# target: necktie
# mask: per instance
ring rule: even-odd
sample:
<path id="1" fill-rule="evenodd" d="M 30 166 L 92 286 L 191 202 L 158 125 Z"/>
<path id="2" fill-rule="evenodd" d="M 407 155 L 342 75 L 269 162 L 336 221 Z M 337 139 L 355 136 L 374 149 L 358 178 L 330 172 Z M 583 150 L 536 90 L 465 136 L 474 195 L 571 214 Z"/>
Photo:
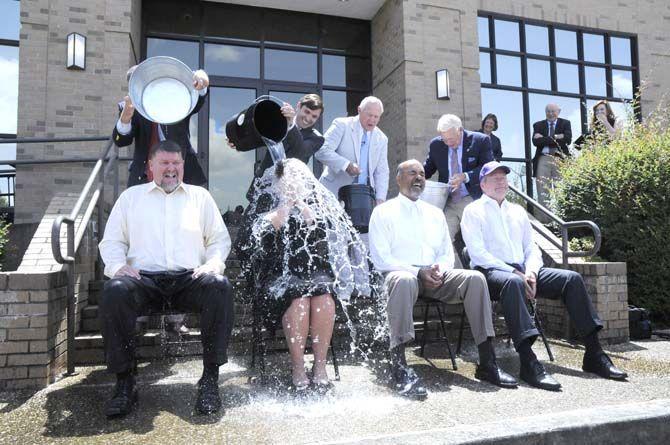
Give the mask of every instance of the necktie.
<path id="1" fill-rule="evenodd" d="M 449 147 L 450 153 L 450 170 L 451 176 L 461 173 L 461 170 L 459 166 L 458 159 L 458 147 Z M 461 193 L 461 187 L 456 188 L 450 191 L 451 198 L 454 203 L 459 202 L 462 196 Z"/>
<path id="2" fill-rule="evenodd" d="M 549 125 L 549 137 L 553 138 L 555 133 L 555 122 L 550 122 Z"/>
<path id="3" fill-rule="evenodd" d="M 368 166 L 369 148 L 367 132 L 365 130 L 361 141 L 360 152 L 360 169 L 361 171 L 358 177 L 358 184 L 367 184 L 368 180 Z"/>

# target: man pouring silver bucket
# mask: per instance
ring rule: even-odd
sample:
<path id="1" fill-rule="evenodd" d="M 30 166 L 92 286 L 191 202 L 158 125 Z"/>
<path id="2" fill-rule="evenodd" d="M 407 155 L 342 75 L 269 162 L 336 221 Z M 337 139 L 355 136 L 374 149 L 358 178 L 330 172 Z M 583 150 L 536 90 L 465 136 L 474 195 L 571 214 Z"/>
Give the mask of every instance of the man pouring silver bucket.
<path id="1" fill-rule="evenodd" d="M 388 146 L 388 138 L 377 126 L 383 112 L 383 105 L 380 99 L 370 95 L 360 102 L 357 116 L 336 118 L 324 135 L 325 141 L 321 149 L 314 154 L 315 158 L 324 164 L 325 168 L 319 181 L 342 202 L 354 225 L 362 233 L 367 233 L 370 215 L 375 204 L 380 204 L 386 200 L 389 180 L 389 172 L 387 156 Z"/>

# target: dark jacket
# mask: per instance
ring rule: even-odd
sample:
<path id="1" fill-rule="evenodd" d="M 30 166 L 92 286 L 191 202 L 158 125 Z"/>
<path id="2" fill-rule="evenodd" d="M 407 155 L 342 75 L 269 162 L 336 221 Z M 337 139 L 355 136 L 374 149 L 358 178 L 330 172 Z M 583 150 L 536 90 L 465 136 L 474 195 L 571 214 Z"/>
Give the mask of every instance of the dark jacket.
<path id="1" fill-rule="evenodd" d="M 119 134 L 115 124 L 113 132 L 113 140 L 118 147 L 127 146 L 135 142 L 135 148 L 133 154 L 133 160 L 129 167 L 128 187 L 148 182 L 145 172 L 148 153 L 150 148 L 151 134 L 151 122 L 136 111 L 131 119 L 132 131 L 126 135 Z M 184 183 L 201 186 L 207 182 L 207 178 L 199 162 L 196 154 L 190 142 L 190 136 L 189 125 L 190 117 L 198 112 L 204 104 L 206 95 L 200 96 L 196 105 L 190 115 L 181 121 L 171 125 L 161 125 L 162 132 L 168 140 L 174 141 L 182 147 L 184 159 Z"/>
<path id="2" fill-rule="evenodd" d="M 501 142 L 499 138 L 495 135 L 492 132 L 489 136 L 491 140 L 492 150 L 493 156 L 495 161 L 501 161 L 503 154 L 501 146 Z M 484 133 L 482 128 L 478 131 L 481 133 Z"/>
<path id="3" fill-rule="evenodd" d="M 547 147 L 560 149 L 561 156 L 570 156 L 568 147 L 572 140 L 571 124 L 567 119 L 558 118 L 554 130 L 554 134 L 562 134 L 565 136 L 560 140 L 556 140 L 548 136 L 549 130 L 547 119 L 533 123 L 533 132 L 531 136 L 533 145 L 536 147 L 535 154 L 533 158 L 533 177 L 536 177 L 537 165 L 539 157 L 542 153 L 543 148 Z M 532 136 L 537 133 L 542 134 L 541 138 L 534 139 Z"/>
<path id="4" fill-rule="evenodd" d="M 473 199 L 478 199 L 482 193 L 479 183 L 479 173 L 483 165 L 488 162 L 493 160 L 493 156 L 491 143 L 491 139 L 484 134 L 476 132 L 469 132 L 463 129 L 463 145 L 461 162 L 463 172 L 468 174 L 470 180 L 465 184 L 466 188 Z M 451 175 L 449 169 L 449 149 L 439 136 L 430 141 L 428 156 L 424 163 L 424 168 L 427 180 L 437 171 L 439 174 L 438 181 L 447 184 Z"/>

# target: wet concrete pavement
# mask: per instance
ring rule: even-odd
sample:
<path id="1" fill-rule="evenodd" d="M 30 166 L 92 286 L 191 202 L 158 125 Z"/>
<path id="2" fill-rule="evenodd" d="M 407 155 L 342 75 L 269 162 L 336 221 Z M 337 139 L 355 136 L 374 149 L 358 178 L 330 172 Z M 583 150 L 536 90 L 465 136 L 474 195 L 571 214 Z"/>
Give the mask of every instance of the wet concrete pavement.
<path id="1" fill-rule="evenodd" d="M 670 341 L 650 340 L 613 346 L 608 349 L 614 361 L 631 375 L 628 382 L 607 381 L 581 371 L 582 350 L 563 342 L 551 341 L 556 362 L 549 363 L 542 344 L 535 344 L 535 351 L 563 386 L 563 392 L 552 393 L 521 385 L 517 390 L 504 390 L 474 379 L 476 353 L 473 345 L 469 345 L 457 361 L 458 371 L 453 371 L 442 344 L 428 346 L 425 359 L 412 355 L 411 363 L 427 385 L 430 395 L 423 403 L 398 397 L 385 385 L 383 372 L 371 366 L 345 360 L 341 367 L 341 378 L 330 395 L 297 400 L 286 390 L 288 355 L 283 352 L 271 358 L 280 369 L 281 379 L 265 386 L 249 384 L 246 357 L 237 357 L 221 369 L 220 384 L 226 413 L 212 416 L 194 416 L 195 384 L 202 369 L 198 359 L 145 363 L 139 369 L 140 404 L 132 414 L 123 419 L 107 420 L 101 411 L 113 388 L 113 378 L 100 367 L 78 368 L 78 376 L 66 378 L 37 393 L 22 392 L 0 393 L 0 444 L 72 443 L 77 444 L 146 444 L 329 443 L 462 443 L 469 440 L 485 440 L 514 425 L 530 425 L 539 419 L 561 419 L 561 414 L 589 424 L 589 413 L 645 411 L 647 406 L 662 410 L 670 406 Z M 518 376 L 518 359 L 503 341 L 498 340 L 496 348 L 502 368 Z M 562 443 L 537 441 L 528 443 Z"/>

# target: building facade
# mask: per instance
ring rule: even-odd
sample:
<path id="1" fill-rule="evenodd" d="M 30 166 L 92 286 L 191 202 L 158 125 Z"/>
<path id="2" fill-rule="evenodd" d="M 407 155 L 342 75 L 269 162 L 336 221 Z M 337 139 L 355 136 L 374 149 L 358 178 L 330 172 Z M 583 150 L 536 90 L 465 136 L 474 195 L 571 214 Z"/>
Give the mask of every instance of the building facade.
<path id="1" fill-rule="evenodd" d="M 161 0 L 21 0 L 20 9 L 18 112 L 16 134 L 20 137 L 63 137 L 109 135 L 118 115 L 117 104 L 127 92 L 126 69 L 152 55 L 174 55 L 195 69 L 202 68 L 210 74 L 211 86 L 207 104 L 191 123 L 193 143 L 210 179 L 208 185 L 222 211 L 246 204 L 244 194 L 252 176 L 253 164 L 263 153 L 238 153 L 226 147 L 224 129 L 226 120 L 262 94 L 271 94 L 294 104 L 303 93 L 316 92 L 324 97 L 326 111 L 318 126 L 325 130 L 335 117 L 354 114 L 360 98 L 373 93 L 386 104 L 380 127 L 389 137 L 389 162 L 391 169 L 401 160 L 426 157 L 428 141 L 435 136 L 437 119 L 446 112 L 460 115 L 467 129 L 479 130 L 483 113 L 497 113 L 505 162 L 514 169 L 516 182 L 530 192 L 531 124 L 543 118 L 545 103 L 556 102 L 562 107 L 562 117 L 572 120 L 573 139 L 588 128 L 589 111 L 595 100 L 610 99 L 620 119 L 633 119 L 626 104 L 640 91 L 638 118 L 657 108 L 670 88 L 670 2 L 659 0 L 607 2 L 564 0 L 553 2 L 529 2 L 518 0 L 346 0 L 342 1 L 280 0 L 215 1 Z M 17 165 L 15 193 L 15 223 L 38 223 L 56 191 L 79 192 L 91 168 L 91 164 Z M 103 143 L 68 143 L 20 144 L 16 149 L 16 160 L 54 160 L 77 157 L 98 157 Z M 66 70 L 67 35 L 74 31 L 86 37 L 86 69 Z M 449 99 L 437 98 L 436 72 L 445 69 L 449 72 Z M 398 192 L 391 179 L 390 195 Z"/>

